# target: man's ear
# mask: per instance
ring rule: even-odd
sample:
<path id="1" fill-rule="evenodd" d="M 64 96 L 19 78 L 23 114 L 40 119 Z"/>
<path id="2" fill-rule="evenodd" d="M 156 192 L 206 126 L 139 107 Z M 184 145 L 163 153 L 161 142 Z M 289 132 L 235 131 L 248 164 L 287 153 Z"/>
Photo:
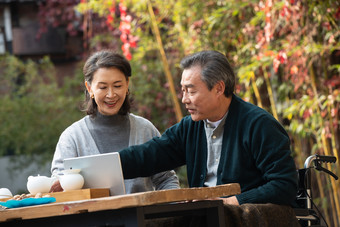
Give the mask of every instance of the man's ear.
<path id="1" fill-rule="evenodd" d="M 222 81 L 218 81 L 215 85 L 214 87 L 216 92 L 216 94 L 220 95 L 223 94 L 224 94 L 225 88 L 225 83 Z"/>

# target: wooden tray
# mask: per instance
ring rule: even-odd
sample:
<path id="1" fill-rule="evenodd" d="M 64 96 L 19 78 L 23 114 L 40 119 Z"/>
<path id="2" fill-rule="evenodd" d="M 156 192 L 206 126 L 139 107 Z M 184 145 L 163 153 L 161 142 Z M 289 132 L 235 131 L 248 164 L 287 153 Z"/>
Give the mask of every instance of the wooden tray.
<path id="1" fill-rule="evenodd" d="M 45 195 L 49 195 L 56 198 L 56 202 L 61 202 L 74 201 L 90 199 L 95 198 L 108 197 L 109 195 L 109 189 L 107 188 L 104 188 L 100 189 L 88 189 L 72 190 L 63 192 L 47 193 L 42 194 Z M 6 201 L 9 199 L 0 199 L 0 201 Z"/>

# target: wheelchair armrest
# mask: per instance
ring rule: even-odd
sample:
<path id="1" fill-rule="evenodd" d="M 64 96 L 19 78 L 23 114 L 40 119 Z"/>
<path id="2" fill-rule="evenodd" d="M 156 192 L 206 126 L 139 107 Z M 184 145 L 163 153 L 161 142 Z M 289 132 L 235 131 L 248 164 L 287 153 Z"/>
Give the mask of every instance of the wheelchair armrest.
<path id="1" fill-rule="evenodd" d="M 306 216 L 310 215 L 309 209 L 299 208 L 294 208 L 294 209 L 296 216 Z"/>

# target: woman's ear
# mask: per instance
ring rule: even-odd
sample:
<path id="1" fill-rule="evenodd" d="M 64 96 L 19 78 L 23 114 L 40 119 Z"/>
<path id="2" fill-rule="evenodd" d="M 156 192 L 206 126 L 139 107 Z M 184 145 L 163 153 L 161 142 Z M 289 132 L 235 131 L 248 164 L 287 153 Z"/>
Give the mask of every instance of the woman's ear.
<path id="1" fill-rule="evenodd" d="M 126 81 L 127 83 L 127 90 L 128 88 L 127 92 L 129 92 L 129 87 L 128 89 L 129 85 L 129 76 Z"/>
<path id="2" fill-rule="evenodd" d="M 92 97 L 92 93 L 90 84 L 86 81 L 85 82 L 85 86 L 87 90 L 90 95 L 90 97 Z"/>

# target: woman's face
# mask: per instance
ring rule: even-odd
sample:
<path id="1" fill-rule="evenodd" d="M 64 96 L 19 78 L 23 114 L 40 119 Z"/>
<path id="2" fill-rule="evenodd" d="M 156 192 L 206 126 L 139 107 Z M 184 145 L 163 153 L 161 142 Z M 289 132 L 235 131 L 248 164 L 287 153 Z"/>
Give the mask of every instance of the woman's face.
<path id="1" fill-rule="evenodd" d="M 121 71 L 115 68 L 100 68 L 94 73 L 92 82 L 90 85 L 86 80 L 85 85 L 91 97 L 93 97 L 98 106 L 98 110 L 101 114 L 106 115 L 114 115 L 118 113 L 122 106 L 126 97 L 128 91 L 128 87 L 129 81 Z"/>

